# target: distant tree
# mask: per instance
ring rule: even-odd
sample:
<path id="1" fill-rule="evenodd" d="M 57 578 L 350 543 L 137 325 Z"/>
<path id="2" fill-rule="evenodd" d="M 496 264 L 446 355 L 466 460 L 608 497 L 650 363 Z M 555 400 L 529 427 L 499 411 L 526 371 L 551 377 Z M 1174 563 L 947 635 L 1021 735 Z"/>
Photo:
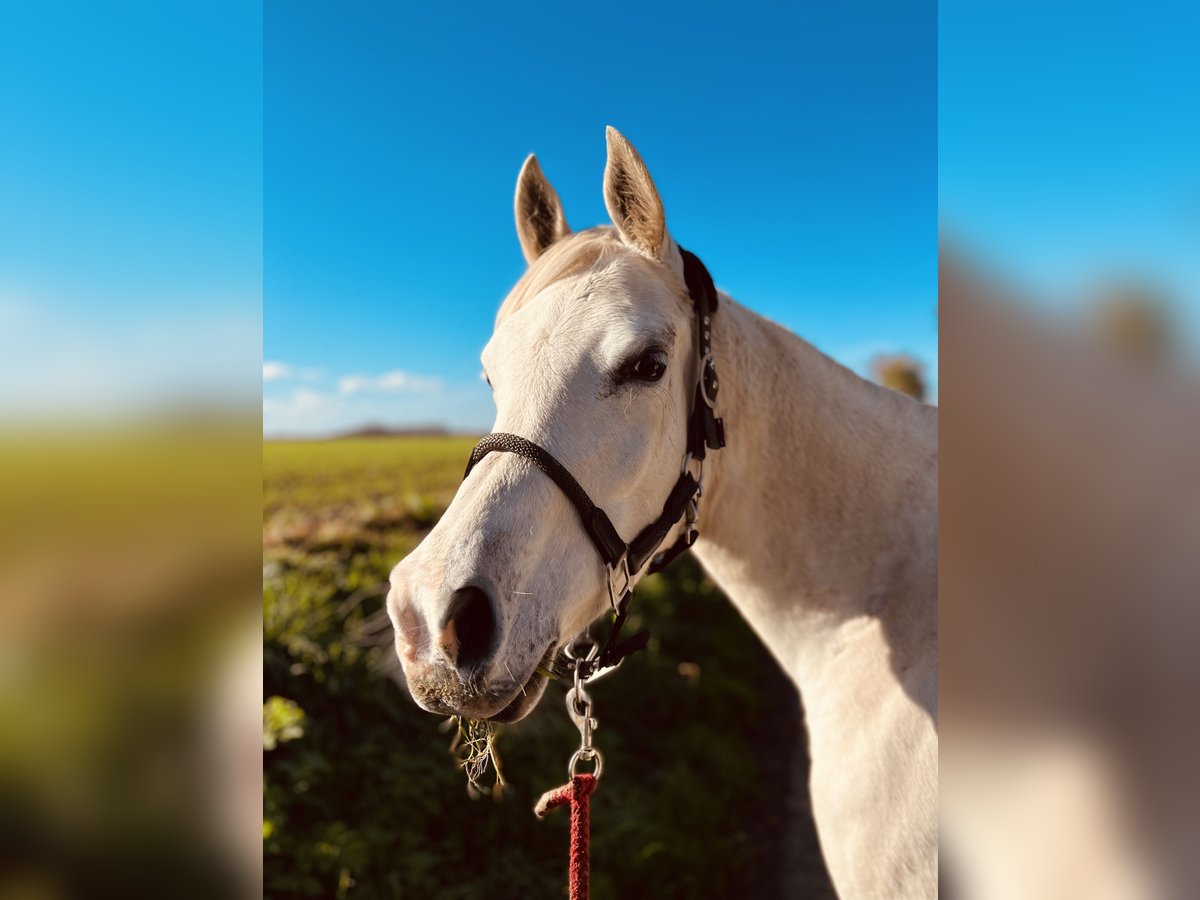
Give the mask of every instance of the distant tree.
<path id="1" fill-rule="evenodd" d="M 1172 354 L 1171 324 L 1166 301 L 1157 292 L 1144 285 L 1130 283 L 1113 287 L 1102 293 L 1091 316 L 1093 329 L 1104 344 L 1121 355 L 1138 362 L 1156 362 L 1169 360 Z"/>
<path id="2" fill-rule="evenodd" d="M 871 367 L 874 378 L 880 384 L 891 389 L 908 395 L 923 402 L 926 396 L 926 386 L 923 375 L 923 365 L 916 359 L 905 354 L 877 356 L 872 362 Z"/>

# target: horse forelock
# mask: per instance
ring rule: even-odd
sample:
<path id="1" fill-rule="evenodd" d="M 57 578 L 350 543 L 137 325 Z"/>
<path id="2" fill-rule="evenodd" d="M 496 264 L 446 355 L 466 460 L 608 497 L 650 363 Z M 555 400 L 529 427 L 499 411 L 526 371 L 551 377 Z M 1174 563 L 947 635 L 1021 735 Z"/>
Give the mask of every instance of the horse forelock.
<path id="1" fill-rule="evenodd" d="M 598 226 L 593 228 L 570 234 L 550 246 L 525 272 L 501 305 L 496 318 L 497 326 L 555 283 L 584 273 L 619 258 L 631 265 L 644 267 L 648 270 L 662 268 L 626 246 L 613 226 Z M 679 282 L 681 297 L 687 292 Z M 667 271 L 664 267 L 660 275 L 666 276 Z"/>

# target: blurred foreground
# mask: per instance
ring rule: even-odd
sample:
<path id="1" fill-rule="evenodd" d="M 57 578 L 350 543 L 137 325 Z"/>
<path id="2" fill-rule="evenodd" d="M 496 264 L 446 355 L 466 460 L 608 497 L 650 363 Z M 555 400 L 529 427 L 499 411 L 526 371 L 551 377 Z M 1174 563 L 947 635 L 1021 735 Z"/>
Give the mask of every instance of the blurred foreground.
<path id="1" fill-rule="evenodd" d="M 941 359 L 941 795 L 943 870 L 959 895 L 972 898 L 1195 897 L 1200 890 L 1200 723 L 1200 395 L 1190 360 L 1168 352 L 1179 307 L 1099 304 L 1089 322 L 1049 321 L 1014 284 L 944 249 L 940 273 Z"/>
<path id="2" fill-rule="evenodd" d="M 253 414 L 180 424 L 129 424 L 108 429 L 69 427 L 8 430 L 0 446 L 0 861 L 0 897 L 45 898 L 118 895 L 127 898 L 258 896 L 261 871 L 259 710 L 261 650 L 258 641 L 260 449 L 259 423 Z"/>

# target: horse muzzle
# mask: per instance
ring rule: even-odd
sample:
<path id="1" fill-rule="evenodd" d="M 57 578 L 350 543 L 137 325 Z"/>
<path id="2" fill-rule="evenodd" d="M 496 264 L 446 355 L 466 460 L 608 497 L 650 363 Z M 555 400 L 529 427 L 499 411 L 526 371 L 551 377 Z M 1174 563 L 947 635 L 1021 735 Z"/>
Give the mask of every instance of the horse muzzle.
<path id="1" fill-rule="evenodd" d="M 506 677 L 496 683 L 464 681 L 455 669 L 439 662 L 427 664 L 414 662 L 403 664 L 411 695 L 420 707 L 434 713 L 503 722 L 514 722 L 528 715 L 540 700 L 548 682 L 544 666 L 539 664 L 524 682 Z M 542 661 L 553 657 L 554 648 L 550 647 Z"/>
<path id="2" fill-rule="evenodd" d="M 503 620 L 496 606 L 494 592 L 476 584 L 468 584 L 451 591 L 419 591 L 398 567 L 388 599 L 388 610 L 394 626 L 396 648 L 410 692 L 420 707 L 434 713 L 513 722 L 529 713 L 545 689 L 547 667 L 559 643 L 548 635 L 540 645 L 536 640 L 516 654 L 506 645 Z"/>

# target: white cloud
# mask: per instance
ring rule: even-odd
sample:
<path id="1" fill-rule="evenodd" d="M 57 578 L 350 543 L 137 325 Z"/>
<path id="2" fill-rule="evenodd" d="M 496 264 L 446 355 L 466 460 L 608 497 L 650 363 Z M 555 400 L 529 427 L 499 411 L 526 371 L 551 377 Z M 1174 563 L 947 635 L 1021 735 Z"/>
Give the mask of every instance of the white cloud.
<path id="1" fill-rule="evenodd" d="M 336 417 L 339 411 L 338 398 L 331 394 L 312 390 L 304 387 L 300 387 L 283 396 L 265 396 L 262 400 L 264 425 L 267 430 L 303 429 L 310 424 L 323 424 L 330 415 Z"/>
<path id="2" fill-rule="evenodd" d="M 335 434 L 368 425 L 407 427 L 445 427 L 463 431 L 483 433 L 494 416 L 490 392 L 481 384 L 472 380 L 464 384 L 453 383 L 441 385 L 437 391 L 425 393 L 412 391 L 400 392 L 361 391 L 348 393 L 315 390 L 300 386 L 278 392 L 273 389 L 263 398 L 263 431 L 269 437 Z"/>
<path id="3" fill-rule="evenodd" d="M 263 361 L 263 382 L 295 380 L 307 382 L 319 381 L 321 377 L 320 369 L 310 368 L 298 368 L 290 364 L 278 361 Z"/>
<path id="4" fill-rule="evenodd" d="M 339 391 L 343 394 L 374 393 L 416 393 L 421 394 L 434 392 L 440 390 L 442 386 L 440 380 L 421 376 L 416 376 L 399 370 L 395 370 L 377 376 L 349 375 L 339 380 Z"/>
<path id="5" fill-rule="evenodd" d="M 317 372 L 282 363 L 264 363 L 263 408 L 264 434 L 293 436 L 337 433 L 366 425 L 447 427 L 472 431 L 481 430 L 490 417 L 491 395 L 483 386 L 473 382 L 463 385 L 397 370 L 372 375 L 356 374 L 346 375 L 331 384 Z M 280 377 L 267 378 L 269 367 Z M 295 383 L 304 381 L 321 382 L 310 385 Z"/>
<path id="6" fill-rule="evenodd" d="M 305 388 L 299 388 L 292 395 L 290 399 L 292 409 L 298 413 L 310 412 L 322 409 L 333 399 L 328 395 Z"/>
<path id="7" fill-rule="evenodd" d="M 264 361 L 262 376 L 264 382 L 287 379 L 293 378 L 295 372 L 294 368 L 286 363 L 270 361 Z"/>

